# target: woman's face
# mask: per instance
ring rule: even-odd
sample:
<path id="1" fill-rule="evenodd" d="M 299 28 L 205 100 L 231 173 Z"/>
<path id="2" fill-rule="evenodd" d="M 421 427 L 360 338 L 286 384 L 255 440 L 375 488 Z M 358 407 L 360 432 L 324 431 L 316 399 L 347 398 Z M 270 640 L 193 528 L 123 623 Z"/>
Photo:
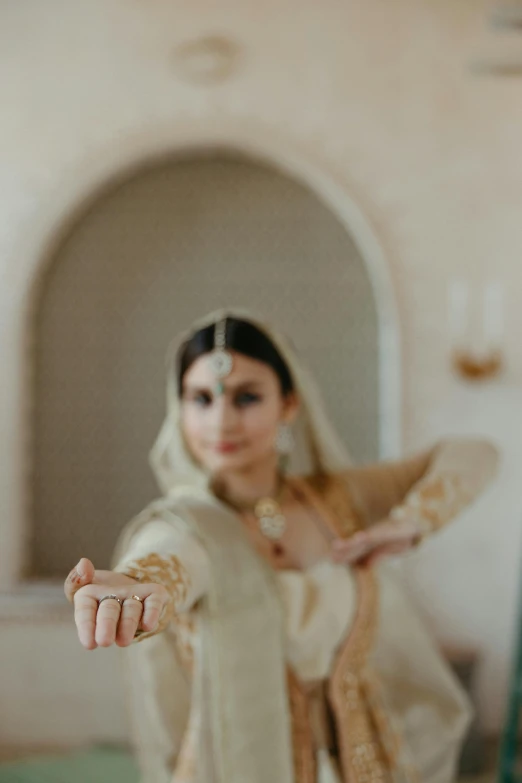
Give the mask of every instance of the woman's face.
<path id="1" fill-rule="evenodd" d="M 181 418 L 182 430 L 188 449 L 199 464 L 213 475 L 250 470 L 274 457 L 276 440 L 279 424 L 292 420 L 297 410 L 297 401 L 294 394 L 283 398 L 278 377 L 269 365 L 241 354 L 231 351 L 233 358 L 232 372 L 223 380 L 220 388 L 208 360 L 208 355 L 201 357 L 194 362 L 184 376 L 182 397 Z"/>

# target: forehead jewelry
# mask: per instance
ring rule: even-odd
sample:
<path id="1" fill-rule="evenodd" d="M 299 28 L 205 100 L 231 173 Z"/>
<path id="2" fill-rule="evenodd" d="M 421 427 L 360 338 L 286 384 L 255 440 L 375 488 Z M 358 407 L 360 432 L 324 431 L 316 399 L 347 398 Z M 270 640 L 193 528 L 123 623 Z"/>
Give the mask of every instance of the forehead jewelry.
<path id="1" fill-rule="evenodd" d="M 217 387 L 217 393 L 221 395 L 224 391 L 222 379 L 228 376 L 232 370 L 233 362 L 232 356 L 230 352 L 226 350 L 226 317 L 215 324 L 214 333 L 214 348 L 209 357 L 209 362 L 212 370 L 218 382 Z"/>

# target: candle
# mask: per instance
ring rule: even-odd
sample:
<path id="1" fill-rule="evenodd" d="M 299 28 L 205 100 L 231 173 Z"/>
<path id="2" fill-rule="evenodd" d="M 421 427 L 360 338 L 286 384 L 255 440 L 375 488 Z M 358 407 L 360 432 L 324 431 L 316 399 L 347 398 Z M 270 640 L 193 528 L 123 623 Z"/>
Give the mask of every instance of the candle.
<path id="1" fill-rule="evenodd" d="M 458 347 L 462 347 L 468 332 L 469 306 L 469 286 L 462 281 L 454 281 L 450 284 L 448 293 L 449 313 L 449 323 L 452 337 L 458 345 Z"/>
<path id="2" fill-rule="evenodd" d="M 498 350 L 502 342 L 504 327 L 504 295 L 503 288 L 500 282 L 490 282 L 484 287 L 483 308 L 483 334 L 485 346 L 491 350 Z"/>

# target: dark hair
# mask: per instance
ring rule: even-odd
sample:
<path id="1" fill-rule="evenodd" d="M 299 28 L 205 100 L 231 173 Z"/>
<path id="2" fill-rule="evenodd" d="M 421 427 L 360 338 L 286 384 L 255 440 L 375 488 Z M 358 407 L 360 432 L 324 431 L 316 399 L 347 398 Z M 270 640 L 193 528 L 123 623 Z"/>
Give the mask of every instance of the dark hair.
<path id="1" fill-rule="evenodd" d="M 226 323 L 226 348 L 262 362 L 271 367 L 278 377 L 282 392 L 284 396 L 294 391 L 294 383 L 288 367 L 278 350 L 267 335 L 250 322 L 227 316 Z M 193 363 L 203 355 L 210 353 L 214 348 L 215 325 L 212 324 L 199 330 L 181 346 L 178 356 L 178 391 L 181 397 L 183 379 L 186 373 Z"/>

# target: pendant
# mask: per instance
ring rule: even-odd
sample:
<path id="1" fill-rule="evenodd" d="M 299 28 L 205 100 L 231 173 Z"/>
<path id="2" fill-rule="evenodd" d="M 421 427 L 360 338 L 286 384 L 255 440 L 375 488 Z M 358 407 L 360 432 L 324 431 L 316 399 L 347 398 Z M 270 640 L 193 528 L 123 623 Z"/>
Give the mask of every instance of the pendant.
<path id="1" fill-rule="evenodd" d="M 271 540 L 277 540 L 281 538 L 286 528 L 286 520 L 283 515 L 279 514 L 273 517 L 262 517 L 259 519 L 259 523 L 261 531 L 265 537 Z"/>
<path id="2" fill-rule="evenodd" d="M 216 378 L 221 379 L 226 377 L 231 373 L 233 365 L 233 359 L 231 354 L 227 351 L 221 348 L 217 348 L 210 353 L 208 361 Z"/>
<path id="3" fill-rule="evenodd" d="M 258 519 L 261 532 L 267 538 L 271 540 L 277 540 L 281 538 L 286 528 L 286 520 L 281 511 L 279 504 L 270 498 L 264 498 L 257 503 L 255 509 L 255 514 Z"/>

